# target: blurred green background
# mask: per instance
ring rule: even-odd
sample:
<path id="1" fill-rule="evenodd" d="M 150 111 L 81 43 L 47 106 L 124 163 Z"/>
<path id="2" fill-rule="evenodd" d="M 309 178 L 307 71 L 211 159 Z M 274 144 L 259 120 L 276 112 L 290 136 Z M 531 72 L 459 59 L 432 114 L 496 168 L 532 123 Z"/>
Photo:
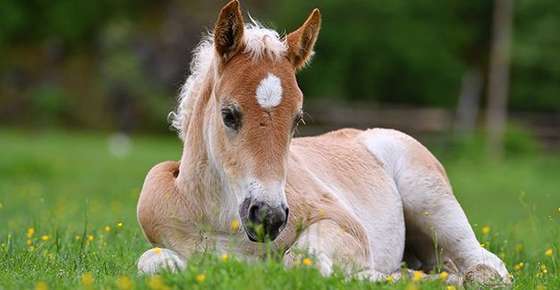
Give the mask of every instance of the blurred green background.
<path id="1" fill-rule="evenodd" d="M 0 121 L 2 125 L 37 128 L 57 126 L 131 132 L 167 132 L 166 114 L 173 109 L 178 91 L 187 74 L 191 50 L 195 47 L 203 32 L 211 28 L 223 1 L 76 1 L 72 0 L 40 1 L 2 0 L 0 14 Z M 460 110 L 460 95 L 474 95 L 474 108 L 483 110 L 486 103 L 489 56 L 494 2 L 485 0 L 461 1 L 354 1 L 301 1 L 297 0 L 275 1 L 247 0 L 242 3 L 243 8 L 265 24 L 282 32 L 290 32 L 299 26 L 312 8 L 319 7 L 323 15 L 323 26 L 312 65 L 301 73 L 299 78 L 310 112 L 318 115 L 316 123 L 330 128 L 350 125 L 365 127 L 378 125 L 394 126 L 411 131 L 443 131 L 451 129 L 459 120 L 455 112 Z M 560 4 L 553 0 L 517 0 L 514 5 L 509 98 L 508 107 L 513 118 L 528 126 L 547 142 L 557 145 L 560 104 L 560 39 L 558 32 L 560 25 Z M 351 116 L 337 114 L 337 108 L 363 107 L 373 109 L 398 109 L 394 115 L 352 122 Z M 435 125 L 424 130 L 419 122 L 403 120 L 402 116 L 421 107 L 433 110 L 419 118 L 434 119 Z M 476 127 L 483 122 L 475 111 Z"/>

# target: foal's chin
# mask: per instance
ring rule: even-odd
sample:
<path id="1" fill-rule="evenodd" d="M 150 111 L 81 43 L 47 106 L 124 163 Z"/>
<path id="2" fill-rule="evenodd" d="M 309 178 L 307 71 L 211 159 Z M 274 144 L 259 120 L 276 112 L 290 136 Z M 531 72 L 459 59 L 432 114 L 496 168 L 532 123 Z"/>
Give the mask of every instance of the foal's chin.
<path id="1" fill-rule="evenodd" d="M 254 226 L 249 223 L 251 222 L 242 222 L 243 228 L 246 234 L 248 239 L 252 242 L 259 243 L 271 242 L 275 241 L 277 237 L 278 237 L 285 227 L 285 226 L 279 229 L 276 233 L 266 234 L 259 234 L 258 226 Z"/>

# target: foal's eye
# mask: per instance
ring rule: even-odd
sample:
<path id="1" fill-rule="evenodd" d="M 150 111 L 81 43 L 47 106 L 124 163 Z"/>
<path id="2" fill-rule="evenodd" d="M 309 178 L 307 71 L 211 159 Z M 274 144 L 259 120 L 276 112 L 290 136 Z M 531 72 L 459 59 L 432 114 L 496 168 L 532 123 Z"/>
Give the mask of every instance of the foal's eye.
<path id="1" fill-rule="evenodd" d="M 239 110 L 236 107 L 232 106 L 227 106 L 222 109 L 222 118 L 225 126 L 233 130 L 237 131 L 240 129 L 241 125 L 241 114 Z"/>

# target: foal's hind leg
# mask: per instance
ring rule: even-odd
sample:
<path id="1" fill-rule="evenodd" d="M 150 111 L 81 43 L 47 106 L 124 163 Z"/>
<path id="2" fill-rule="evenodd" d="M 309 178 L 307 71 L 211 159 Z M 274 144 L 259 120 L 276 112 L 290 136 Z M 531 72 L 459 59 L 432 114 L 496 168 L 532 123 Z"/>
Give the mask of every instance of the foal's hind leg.
<path id="1" fill-rule="evenodd" d="M 386 169 L 394 178 L 403 202 L 407 232 L 410 228 L 418 238 L 431 241 L 443 250 L 458 268 L 461 273 L 465 275 L 467 282 L 490 283 L 497 279 L 506 284 L 510 283 L 509 274 L 504 264 L 497 256 L 483 248 L 477 240 L 473 231 L 462 209 L 454 196 L 445 172 L 440 164 L 427 149 L 411 137 L 394 130 L 377 130 L 369 130 L 364 142 L 370 151 L 382 161 Z"/>

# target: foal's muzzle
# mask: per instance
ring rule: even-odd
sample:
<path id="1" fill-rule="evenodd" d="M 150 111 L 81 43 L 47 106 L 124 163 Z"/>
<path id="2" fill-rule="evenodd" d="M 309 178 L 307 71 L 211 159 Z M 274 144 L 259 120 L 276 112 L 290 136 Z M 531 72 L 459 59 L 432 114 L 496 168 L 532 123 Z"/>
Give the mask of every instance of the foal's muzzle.
<path id="1" fill-rule="evenodd" d="M 240 216 L 242 220 L 243 226 L 249 239 L 255 242 L 263 242 L 267 240 L 273 241 L 285 227 L 287 223 L 289 211 L 288 207 L 283 204 L 276 207 L 272 207 L 266 203 L 249 199 L 245 199 L 242 204 L 240 210 Z"/>

